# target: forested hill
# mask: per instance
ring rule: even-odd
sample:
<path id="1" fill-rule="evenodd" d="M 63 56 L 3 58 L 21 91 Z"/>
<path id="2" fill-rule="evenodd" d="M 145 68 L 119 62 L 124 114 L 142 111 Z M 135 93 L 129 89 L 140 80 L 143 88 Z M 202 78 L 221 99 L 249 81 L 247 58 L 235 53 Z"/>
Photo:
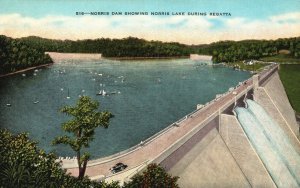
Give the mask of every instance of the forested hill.
<path id="1" fill-rule="evenodd" d="M 294 58 L 300 58 L 300 37 L 288 38 L 273 40 L 255 40 L 233 41 L 223 41 L 202 45 L 186 45 L 178 43 L 169 43 L 157 41 L 149 41 L 132 37 L 121 39 L 113 39 L 103 38 L 91 40 L 79 40 L 75 41 L 67 40 L 57 40 L 47 39 L 31 36 L 19 39 L 30 46 L 38 48 L 44 51 L 83 53 L 100 53 L 105 57 L 172 57 L 189 56 L 189 54 L 194 53 L 209 55 L 213 55 L 213 62 L 232 62 L 247 59 L 257 59 L 278 54 L 280 50 L 284 50 L 289 53 L 288 55 Z"/>
<path id="2" fill-rule="evenodd" d="M 197 50 L 199 54 L 203 54 L 212 55 L 214 62 L 232 62 L 240 60 L 251 59 L 259 59 L 263 57 L 267 57 L 277 55 L 281 51 L 287 55 L 293 58 L 300 58 L 300 37 L 296 37 L 292 38 L 286 38 L 274 40 L 255 40 L 233 41 L 223 41 L 212 43 L 208 45 L 194 46 Z"/>
<path id="3" fill-rule="evenodd" d="M 103 38 L 91 40 L 79 40 L 75 41 L 67 40 L 56 40 L 40 38 L 41 37 L 30 36 L 32 37 L 27 37 L 19 39 L 30 46 L 39 48 L 44 51 L 58 52 L 75 53 L 101 53 L 105 57 L 172 57 L 189 56 L 193 49 L 186 45 L 174 42 L 170 43 L 163 42 L 157 41 L 148 41 L 141 39 L 130 37 L 122 39 L 115 39 Z"/>
<path id="4" fill-rule="evenodd" d="M 0 74 L 17 71 L 18 70 L 42 64 L 46 64 L 51 62 L 49 56 L 43 53 L 47 51 L 52 52 L 79 53 L 100 53 L 105 57 L 152 57 L 156 58 L 163 57 L 185 57 L 192 53 L 204 54 L 205 55 L 212 55 L 214 63 L 223 62 L 233 62 L 248 59 L 259 59 L 263 57 L 274 56 L 283 51 L 289 57 L 300 59 L 300 37 L 288 38 L 273 40 L 255 40 L 233 41 L 222 41 L 209 44 L 199 45 L 187 45 L 173 42 L 149 41 L 132 37 L 121 39 L 111 39 L 105 38 L 81 40 L 74 41 L 70 40 L 61 40 L 47 39 L 33 36 L 15 39 L 0 35 Z"/>
<path id="5" fill-rule="evenodd" d="M 4 74 L 24 69 L 29 67 L 33 67 L 38 65 L 52 63 L 52 61 L 49 55 L 45 55 L 43 50 L 27 44 L 23 42 L 19 39 L 14 39 L 1 35 L 0 36 L 0 74 Z"/>

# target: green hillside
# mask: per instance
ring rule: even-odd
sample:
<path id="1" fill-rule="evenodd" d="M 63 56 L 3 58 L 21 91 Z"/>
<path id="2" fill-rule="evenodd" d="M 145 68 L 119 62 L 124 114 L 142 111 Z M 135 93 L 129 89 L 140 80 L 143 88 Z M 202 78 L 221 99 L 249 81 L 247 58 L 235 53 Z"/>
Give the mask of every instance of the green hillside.
<path id="1" fill-rule="evenodd" d="M 289 64 L 291 65 L 286 64 L 284 65 L 280 65 L 280 70 L 279 72 L 281 80 L 284 86 L 289 99 L 291 104 L 295 111 L 297 111 L 299 114 L 300 112 L 300 84 L 299 86 L 300 80 L 300 65 L 296 64 Z"/>

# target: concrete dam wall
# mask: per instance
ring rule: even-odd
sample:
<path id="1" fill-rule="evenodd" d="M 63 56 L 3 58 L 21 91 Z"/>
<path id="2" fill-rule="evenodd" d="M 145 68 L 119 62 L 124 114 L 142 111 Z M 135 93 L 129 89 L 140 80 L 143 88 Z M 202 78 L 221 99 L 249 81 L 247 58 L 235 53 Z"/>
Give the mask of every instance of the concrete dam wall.
<path id="1" fill-rule="evenodd" d="M 173 175 L 180 176 L 179 183 L 180 187 L 299 187 L 300 177 L 299 178 L 300 164 L 300 144 L 297 138 L 299 135 L 299 128 L 296 122 L 294 112 L 290 105 L 277 72 L 277 68 L 269 70 L 269 74 L 261 74 L 253 77 L 253 89 L 237 99 L 235 103 L 231 105 L 226 109 L 219 112 L 219 124 L 194 145 L 192 149 L 183 156 L 169 171 Z M 243 119 L 237 117 L 235 112 L 231 113 L 235 109 L 241 109 L 242 113 L 249 108 L 253 109 L 250 115 L 254 118 L 259 117 L 260 125 L 264 131 L 260 132 L 248 118 L 248 115 L 244 115 Z M 254 100 L 260 107 L 253 108 L 251 100 Z M 264 112 L 259 112 L 260 108 L 268 114 L 260 115 Z M 241 122 L 249 125 L 247 130 Z M 248 131 L 258 131 L 251 133 Z M 250 102 L 252 106 L 248 106 Z M 264 146 L 265 150 L 261 150 Z M 247 104 L 248 99 L 251 99 Z M 262 138 L 258 137 L 260 134 Z"/>

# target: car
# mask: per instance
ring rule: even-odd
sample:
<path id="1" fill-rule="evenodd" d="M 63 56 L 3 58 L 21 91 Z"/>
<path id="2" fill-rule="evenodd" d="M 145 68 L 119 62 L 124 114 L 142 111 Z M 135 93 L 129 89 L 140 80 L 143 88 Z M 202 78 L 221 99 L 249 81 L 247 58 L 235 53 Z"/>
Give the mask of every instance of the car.
<path id="1" fill-rule="evenodd" d="M 121 163 L 118 163 L 111 168 L 110 169 L 112 173 L 116 173 L 121 171 L 128 167 L 128 166 L 120 162 Z"/>

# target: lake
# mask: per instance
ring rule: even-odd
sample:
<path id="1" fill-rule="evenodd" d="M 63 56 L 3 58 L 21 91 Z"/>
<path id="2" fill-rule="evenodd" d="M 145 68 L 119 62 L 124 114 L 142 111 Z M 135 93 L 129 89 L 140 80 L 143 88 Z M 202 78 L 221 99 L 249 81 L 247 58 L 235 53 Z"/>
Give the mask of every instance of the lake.
<path id="1" fill-rule="evenodd" d="M 19 74 L 0 79 L 1 88 L 0 93 L 0 116 L 1 128 L 6 128 L 15 133 L 28 132 L 30 137 L 39 142 L 39 146 L 47 151 L 54 151 L 60 156 L 75 156 L 74 152 L 64 145 L 50 146 L 54 137 L 64 134 L 60 125 L 69 118 L 59 112 L 60 108 L 65 105 L 73 105 L 80 95 L 86 95 L 100 102 L 100 109 L 112 112 L 115 116 L 111 121 L 109 129 L 97 128 L 94 141 L 90 145 L 89 150 L 93 158 L 107 156 L 119 152 L 135 145 L 146 139 L 197 108 L 196 104 L 203 104 L 215 98 L 216 94 L 224 93 L 230 88 L 251 76 L 249 72 L 237 71 L 227 67 L 202 65 L 204 63 L 187 59 L 116 61 L 103 59 L 98 61 L 65 61 L 57 63 L 47 68 L 26 72 L 26 76 Z M 102 96 L 96 94 L 103 90 L 110 95 Z M 10 103 L 10 108 L 5 104 Z"/>

